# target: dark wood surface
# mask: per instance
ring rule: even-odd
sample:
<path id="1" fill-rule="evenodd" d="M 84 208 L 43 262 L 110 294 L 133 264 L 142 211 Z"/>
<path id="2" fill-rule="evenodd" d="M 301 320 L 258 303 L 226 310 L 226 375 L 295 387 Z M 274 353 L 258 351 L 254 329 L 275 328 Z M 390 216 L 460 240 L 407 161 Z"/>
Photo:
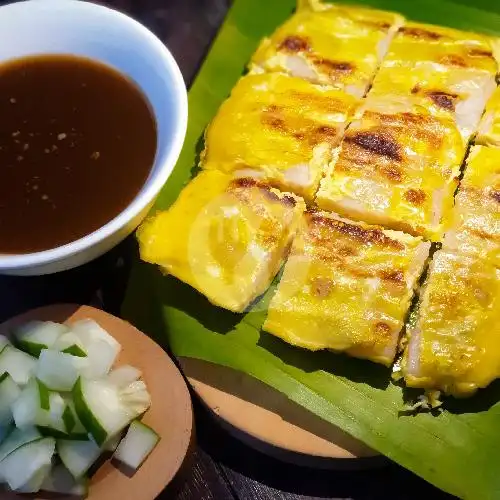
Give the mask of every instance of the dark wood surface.
<path id="1" fill-rule="evenodd" d="M 160 498 L 176 500 L 289 500 L 336 499 L 391 499 L 450 498 L 407 471 L 389 461 L 375 468 L 362 470 L 316 470 L 284 464 L 251 449 L 222 430 L 212 416 L 194 400 L 198 438 L 191 455 L 178 476 Z M 118 314 L 131 263 L 137 257 L 134 240 L 130 238 L 102 258 L 80 268 L 53 276 L 25 278 L 0 276 L 0 321 L 32 307 L 58 302 L 90 303 L 104 306 L 110 312 Z M 104 2 L 132 15 L 154 31 L 170 48 L 178 62 L 188 85 L 192 81 L 229 6 L 230 0 L 109 0 Z"/>

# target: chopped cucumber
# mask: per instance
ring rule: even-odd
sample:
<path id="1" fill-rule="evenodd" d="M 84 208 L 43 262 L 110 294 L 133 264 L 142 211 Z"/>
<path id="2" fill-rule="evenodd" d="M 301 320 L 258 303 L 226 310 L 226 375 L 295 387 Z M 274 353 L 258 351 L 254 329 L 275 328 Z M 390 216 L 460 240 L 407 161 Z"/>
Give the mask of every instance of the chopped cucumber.
<path id="1" fill-rule="evenodd" d="M 42 485 L 46 479 L 49 475 L 52 467 L 49 463 L 48 465 L 42 466 L 32 477 L 28 482 L 16 490 L 17 492 L 22 493 L 36 493 L 40 491 Z"/>
<path id="2" fill-rule="evenodd" d="M 81 348 L 76 344 L 74 344 L 61 351 L 62 352 L 68 354 L 70 354 L 77 357 L 81 357 L 82 358 L 87 357 L 87 353 Z"/>
<path id="3" fill-rule="evenodd" d="M 159 437 L 154 431 L 136 419 L 148 409 L 151 403 L 145 383 L 140 380 L 141 372 L 132 366 L 124 366 L 111 370 L 121 349 L 120 344 L 93 320 L 75 322 L 70 331 L 66 326 L 51 322 L 34 321 L 14 329 L 14 347 L 5 336 L 0 335 L 0 483 L 5 481 L 10 489 L 22 493 L 36 493 L 41 489 L 54 494 L 86 496 L 89 482 L 84 476 L 104 451 L 114 452 L 114 457 L 130 467 L 137 469 L 158 443 Z M 125 429 L 131 424 L 123 440 Z"/>
<path id="4" fill-rule="evenodd" d="M 86 358 L 77 357 L 70 354 L 52 350 L 43 350 L 40 355 L 36 371 L 37 377 L 51 390 L 67 392 L 71 391 L 79 375 L 80 371 L 85 363 Z"/>
<path id="5" fill-rule="evenodd" d="M 117 340 L 113 337 L 95 321 L 91 319 L 84 319 L 76 322 L 71 325 L 71 330 L 79 336 L 85 346 L 91 345 L 91 344 L 101 340 L 109 344 L 116 352 L 117 355 L 121 351 L 121 346 Z"/>
<path id="6" fill-rule="evenodd" d="M 71 413 L 74 423 L 73 427 L 69 435 L 64 439 L 79 440 L 83 440 L 83 441 L 88 439 L 88 433 L 87 431 L 81 422 L 78 416 L 73 402 L 71 398 L 67 396 L 66 402 L 68 409 Z"/>
<path id="7" fill-rule="evenodd" d="M 115 385 L 119 388 L 125 388 L 130 384 L 140 379 L 142 374 L 140 370 L 136 368 L 129 365 L 125 365 L 111 371 L 108 376 L 108 381 Z"/>
<path id="8" fill-rule="evenodd" d="M 14 490 L 20 488 L 27 483 L 43 468 L 51 465 L 52 459 L 55 449 L 55 440 L 52 438 L 44 438 L 29 442 L 17 448 L 4 458 L 0 463 L 0 475 L 4 481 L 8 483 L 9 487 Z"/>
<path id="9" fill-rule="evenodd" d="M 65 438 L 73 431 L 75 424 L 75 419 L 71 410 L 61 395 L 52 391 L 49 395 L 49 409 L 46 411 L 41 410 L 36 417 L 36 424 L 43 435 L 59 438 Z"/>
<path id="10" fill-rule="evenodd" d="M 40 394 L 40 389 L 36 379 L 31 379 L 27 386 L 23 390 L 17 399 L 11 406 L 12 413 L 15 423 L 18 428 L 22 428 L 28 426 L 32 426 L 36 424 L 37 416 L 41 412 L 42 398 Z"/>
<path id="11" fill-rule="evenodd" d="M 50 473 L 41 486 L 40 490 L 47 492 L 71 496 L 76 496 L 85 497 L 88 493 L 88 479 L 84 477 L 78 480 L 76 480 L 64 465 L 59 464 L 53 467 Z"/>
<path id="12" fill-rule="evenodd" d="M 16 384 L 23 386 L 27 384 L 34 372 L 36 367 L 36 359 L 20 350 L 10 345 L 7 345 L 0 354 L 0 374 L 9 373 Z"/>
<path id="13" fill-rule="evenodd" d="M 87 353 L 85 349 L 83 344 L 78 336 L 73 332 L 70 331 L 60 336 L 52 347 L 53 350 L 59 351 L 79 357 L 87 357 Z"/>
<path id="14" fill-rule="evenodd" d="M 99 378 L 105 376 L 111 369 L 121 349 L 121 345 L 105 330 L 97 323 L 90 319 L 78 321 L 71 326 L 73 332 L 78 336 L 89 359 L 94 360 L 89 366 L 90 371 L 86 373 L 82 373 L 85 377 L 92 378 Z"/>
<path id="15" fill-rule="evenodd" d="M 0 427 L 6 426 L 12 422 L 13 418 L 11 409 L 11 405 L 17 400 L 21 393 L 21 390 L 8 373 L 5 373 L 0 376 Z"/>
<path id="16" fill-rule="evenodd" d="M 11 407 L 13 416 L 17 427 L 34 426 L 38 426 L 42 434 L 54 437 L 65 436 L 73 430 L 75 424 L 75 420 L 70 409 L 60 394 L 54 392 L 50 392 L 45 386 L 35 379 L 32 379 Z"/>
<path id="17" fill-rule="evenodd" d="M 151 406 L 151 399 L 147 389 L 146 384 L 140 380 L 131 383 L 126 387 L 120 390 L 120 397 L 123 403 L 126 407 L 129 413 L 133 414 L 133 418 L 136 418 L 143 414 Z"/>
<path id="18" fill-rule="evenodd" d="M 122 390 L 106 381 L 80 378 L 75 385 L 73 392 L 73 399 L 78 416 L 85 427 L 99 445 L 103 445 L 109 438 L 117 434 L 126 427 L 129 423 L 147 410 L 150 405 L 150 397 L 142 382 L 134 382 Z"/>
<path id="19" fill-rule="evenodd" d="M 4 335 L 0 335 L 0 354 L 6 346 L 10 344 L 9 340 Z"/>
<path id="20" fill-rule="evenodd" d="M 89 469 L 101 454 L 102 450 L 97 444 L 90 440 L 86 441 L 66 440 L 57 440 L 57 451 L 62 462 L 75 479 L 81 478 Z"/>
<path id="21" fill-rule="evenodd" d="M 138 469 L 158 444 L 160 437 L 155 431 L 145 424 L 135 419 L 131 424 L 125 436 L 119 445 L 114 455 L 117 460 L 134 469 Z"/>
<path id="22" fill-rule="evenodd" d="M 15 344 L 23 351 L 35 357 L 39 357 L 41 350 L 51 348 L 61 335 L 70 330 L 64 325 L 48 321 L 47 322 L 39 321 L 31 321 L 14 329 Z"/>
<path id="23" fill-rule="evenodd" d="M 21 429 L 17 428 L 13 430 L 3 442 L 0 446 L 0 462 L 11 453 L 18 448 L 25 444 L 33 441 L 38 440 L 42 437 L 36 428 L 32 427 L 26 427 L 28 428 Z"/>

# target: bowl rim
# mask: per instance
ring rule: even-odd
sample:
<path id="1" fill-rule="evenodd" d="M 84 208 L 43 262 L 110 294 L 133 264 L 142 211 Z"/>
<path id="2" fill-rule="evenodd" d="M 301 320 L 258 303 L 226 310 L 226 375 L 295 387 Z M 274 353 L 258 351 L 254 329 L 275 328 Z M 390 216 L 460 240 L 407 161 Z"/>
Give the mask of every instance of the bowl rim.
<path id="1" fill-rule="evenodd" d="M 76 240 L 51 249 L 23 254 L 0 254 L 0 272 L 7 271 L 21 270 L 51 264 L 84 252 L 97 245 L 119 231 L 151 204 L 167 181 L 174 168 L 182 149 L 187 129 L 188 109 L 187 89 L 180 69 L 172 54 L 159 38 L 142 24 L 131 17 L 115 9 L 103 5 L 86 1 L 74 0 L 52 0 L 52 2 L 62 3 L 71 8 L 71 4 L 77 4 L 81 7 L 95 10 L 106 11 L 114 15 L 119 21 L 130 25 L 132 29 L 141 32 L 162 59 L 171 72 L 173 81 L 170 91 L 174 94 L 178 107 L 178 118 L 175 122 L 171 144 L 162 163 L 158 164 L 135 197 L 124 210 L 98 229 Z M 39 3 L 38 0 L 26 0 L 21 2 L 1 6 L 0 9 L 19 8 L 24 4 Z"/>

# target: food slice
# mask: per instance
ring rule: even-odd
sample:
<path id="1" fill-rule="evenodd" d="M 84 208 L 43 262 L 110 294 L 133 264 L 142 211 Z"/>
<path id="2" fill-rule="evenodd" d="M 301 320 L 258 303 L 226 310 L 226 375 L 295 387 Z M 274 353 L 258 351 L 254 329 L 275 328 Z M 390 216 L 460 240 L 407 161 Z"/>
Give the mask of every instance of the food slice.
<path id="1" fill-rule="evenodd" d="M 366 111 L 361 118 L 351 124 L 319 189 L 316 200 L 320 208 L 333 211 L 351 219 L 380 225 L 439 241 L 443 231 L 443 219 L 453 206 L 453 195 L 457 185 L 460 168 L 466 149 L 466 145 L 455 126 L 451 122 L 427 115 L 407 113 L 387 113 Z"/>
<path id="2" fill-rule="evenodd" d="M 366 91 L 387 48 L 394 33 L 402 23 L 403 18 L 397 14 L 365 8 L 341 6 L 313 0 L 298 2 L 298 11 L 269 38 L 265 38 L 252 58 L 251 71 L 282 72 L 315 82 L 334 86 L 361 98 Z"/>
<path id="3" fill-rule="evenodd" d="M 158 213 L 143 224 L 138 233 L 142 260 L 160 265 L 164 270 L 199 290 L 214 304 L 235 311 L 243 311 L 252 301 L 266 290 L 279 269 L 295 232 L 300 215 L 304 209 L 303 201 L 292 195 L 281 192 L 253 179 L 245 178 L 236 179 L 217 171 L 203 171 L 183 190 L 174 205 L 167 211 Z"/>
<path id="4" fill-rule="evenodd" d="M 276 293 L 271 302 L 263 329 L 294 345 L 312 350 L 325 349 L 344 351 L 353 356 L 370 359 L 389 366 L 394 358 L 400 332 L 416 285 L 428 255 L 430 244 L 420 238 L 393 231 L 385 231 L 378 227 L 355 223 L 324 212 L 308 211 L 303 218 L 301 227 L 294 241 L 290 255 Z"/>
<path id="5" fill-rule="evenodd" d="M 349 118 L 358 102 L 355 98 L 339 90 L 320 86 L 281 74 L 246 75 L 237 83 L 230 96 L 222 105 L 206 132 L 206 146 L 202 159 L 202 166 L 207 169 L 214 169 L 242 176 L 250 175 L 272 183 L 284 190 L 293 192 L 309 199 L 313 198 L 323 171 L 331 158 L 331 151 L 340 141 Z"/>
<path id="6" fill-rule="evenodd" d="M 14 451 L 22 446 L 27 443 L 42 439 L 42 437 L 38 430 L 34 427 L 26 427 L 21 429 L 15 428 L 7 437 L 2 443 L 0 447 L 0 463 L 9 455 Z"/>
<path id="7" fill-rule="evenodd" d="M 160 440 L 160 436 L 151 428 L 138 420 L 134 420 L 131 424 L 125 436 L 118 446 L 116 451 L 113 456 L 115 458 L 129 467 L 133 469 L 138 469 L 154 449 Z"/>
<path id="8" fill-rule="evenodd" d="M 136 381 L 121 389 L 105 380 L 88 380 L 80 378 L 73 390 L 73 400 L 78 417 L 98 445 L 102 445 L 111 438 L 119 433 L 133 420 L 141 415 L 150 407 L 151 401 L 144 382 Z"/>
<path id="9" fill-rule="evenodd" d="M 10 345 L 6 345 L 0 354 L 0 376 L 8 372 L 16 384 L 23 386 L 27 384 L 35 370 L 36 366 L 36 359 L 22 351 Z"/>
<path id="10" fill-rule="evenodd" d="M 475 71 L 458 67 L 443 66 L 438 69 L 434 63 L 415 65 L 411 67 L 393 67 L 389 65 L 384 65 L 377 74 L 363 107 L 363 109 L 388 113 L 402 113 L 427 114 L 451 121 L 456 125 L 464 140 L 468 141 L 477 128 L 487 101 L 495 88 L 495 74 L 484 71 Z"/>
<path id="11" fill-rule="evenodd" d="M 410 68 L 421 65 L 433 64 L 437 72 L 447 67 L 468 69 L 476 71 L 482 71 L 495 76 L 498 68 L 494 53 L 496 40 L 486 35 L 462 31 L 445 27 L 411 22 L 407 22 L 404 26 L 400 27 L 393 39 L 383 63 L 386 68 L 405 67 Z"/>
<path id="12" fill-rule="evenodd" d="M 491 98 L 487 103 L 486 110 L 480 123 L 476 139 L 476 143 L 485 145 L 500 146 L 500 87 L 497 87 Z"/>
<path id="13" fill-rule="evenodd" d="M 22 350 L 34 357 L 39 357 L 40 353 L 43 349 L 47 349 L 53 346 L 62 334 L 67 333 L 69 329 L 65 325 L 47 321 L 31 321 L 17 327 L 13 330 L 16 345 Z"/>
<path id="14" fill-rule="evenodd" d="M 456 396 L 469 396 L 479 388 L 483 388 L 500 375 L 500 351 L 497 346 L 498 325 L 500 324 L 500 269 L 481 259 L 462 255 L 442 250 L 435 254 L 426 284 L 422 290 L 416 319 L 408 328 L 409 341 L 401 365 L 407 386 L 439 391 Z"/>
<path id="15" fill-rule="evenodd" d="M 84 441 L 70 440 L 57 440 L 57 452 L 62 462 L 74 478 L 78 481 L 84 476 L 96 460 L 98 459 L 102 452 L 101 448 L 93 441 L 89 440 Z"/>
<path id="16" fill-rule="evenodd" d="M 467 162 L 465 174 L 455 199 L 455 205 L 449 221 L 443 244 L 445 249 L 482 258 L 500 267 L 500 149 L 480 146 L 476 146 L 471 149 Z"/>
<path id="17" fill-rule="evenodd" d="M 41 470 L 47 472 L 47 467 L 51 465 L 52 458 L 55 450 L 55 440 L 52 438 L 44 438 L 29 442 L 19 447 L 4 458 L 0 463 L 0 475 L 13 491 L 20 488 L 39 474 Z"/>

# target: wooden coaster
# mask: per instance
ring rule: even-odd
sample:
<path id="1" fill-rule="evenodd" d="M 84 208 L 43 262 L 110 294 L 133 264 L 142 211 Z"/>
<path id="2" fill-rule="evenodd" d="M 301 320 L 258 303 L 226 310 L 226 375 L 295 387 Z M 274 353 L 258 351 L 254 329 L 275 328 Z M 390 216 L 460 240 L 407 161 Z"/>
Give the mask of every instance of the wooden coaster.
<path id="1" fill-rule="evenodd" d="M 129 364 L 140 369 L 144 380 L 151 395 L 152 405 L 142 420 L 154 429 L 162 438 L 157 446 L 139 469 L 133 475 L 111 460 L 106 460 L 91 478 L 87 500 L 149 500 L 157 497 L 178 472 L 184 462 L 192 443 L 194 428 L 193 416 L 190 395 L 183 377 L 173 362 L 161 347 L 148 337 L 128 323 L 101 310 L 87 306 L 59 304 L 33 310 L 18 316 L 0 325 L 0 334 L 8 335 L 14 325 L 32 320 L 53 321 L 70 325 L 75 321 L 88 318 L 95 320 L 121 343 L 122 349 L 117 362 L 117 366 Z M 19 500 L 26 496 L 0 490 L 0 500 Z M 31 497 L 36 499 L 57 498 L 61 500 L 68 500 L 74 496 L 61 495 L 57 496 L 41 493 Z"/>
<path id="2" fill-rule="evenodd" d="M 281 393 L 252 377 L 232 369 L 191 358 L 179 358 L 182 369 L 196 393 L 208 408 L 218 417 L 220 421 L 231 433 L 251 446 L 285 461 L 318 467 L 334 468 L 341 467 L 358 467 L 380 461 L 380 456 L 376 452 L 339 429 L 291 401 Z"/>

